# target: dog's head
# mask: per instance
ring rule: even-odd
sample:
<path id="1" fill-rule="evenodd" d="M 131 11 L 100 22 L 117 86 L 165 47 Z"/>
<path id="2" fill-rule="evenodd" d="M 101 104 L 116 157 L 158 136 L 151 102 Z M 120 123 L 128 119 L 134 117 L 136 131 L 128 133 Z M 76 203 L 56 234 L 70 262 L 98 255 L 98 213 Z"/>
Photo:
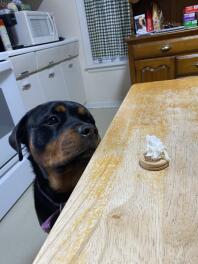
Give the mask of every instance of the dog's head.
<path id="1" fill-rule="evenodd" d="M 51 174 L 50 183 L 54 188 L 58 190 L 57 183 L 54 182 L 58 174 L 63 176 L 65 170 L 69 168 L 69 164 L 73 163 L 77 167 L 81 161 L 81 160 L 90 159 L 100 140 L 94 119 L 88 110 L 80 104 L 66 101 L 57 101 L 43 104 L 36 107 L 27 113 L 20 121 L 13 131 L 9 138 L 10 145 L 17 151 L 20 161 L 23 158 L 21 145 L 25 144 L 34 160 L 42 170 L 46 172 L 47 176 Z"/>

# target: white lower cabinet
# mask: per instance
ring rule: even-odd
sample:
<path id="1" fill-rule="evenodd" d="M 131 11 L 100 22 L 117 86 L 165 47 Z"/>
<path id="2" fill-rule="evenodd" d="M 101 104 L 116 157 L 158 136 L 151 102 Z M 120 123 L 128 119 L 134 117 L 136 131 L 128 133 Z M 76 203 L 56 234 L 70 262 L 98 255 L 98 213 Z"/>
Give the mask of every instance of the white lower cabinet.
<path id="1" fill-rule="evenodd" d="M 39 75 L 40 80 L 45 96 L 46 97 L 48 101 L 61 100 L 70 100 L 70 98 L 69 93 L 67 89 L 67 85 L 63 76 L 63 73 L 61 69 L 60 64 L 59 64 L 43 70 L 38 73 Z"/>
<path id="2" fill-rule="evenodd" d="M 47 101 L 47 99 L 45 95 L 39 79 L 39 74 L 37 73 L 35 73 L 21 80 L 18 80 L 17 82 L 23 102 L 27 111 L 38 105 Z"/>
<path id="3" fill-rule="evenodd" d="M 60 64 L 62 69 L 65 80 L 68 90 L 70 96 L 70 100 L 83 104 L 84 104 L 86 100 L 83 82 L 80 66 L 80 64 L 78 59 L 77 57 L 69 60 L 66 60 Z"/>
<path id="4" fill-rule="evenodd" d="M 18 79 L 17 83 L 21 94 L 24 105 L 27 111 L 38 105 L 48 101 L 65 100 L 74 101 L 83 104 L 86 102 L 86 98 L 85 93 L 78 55 L 79 46 L 77 41 L 76 41 L 59 46 L 30 52 L 30 53 L 18 55 L 11 58 L 14 67 L 15 75 Z"/>

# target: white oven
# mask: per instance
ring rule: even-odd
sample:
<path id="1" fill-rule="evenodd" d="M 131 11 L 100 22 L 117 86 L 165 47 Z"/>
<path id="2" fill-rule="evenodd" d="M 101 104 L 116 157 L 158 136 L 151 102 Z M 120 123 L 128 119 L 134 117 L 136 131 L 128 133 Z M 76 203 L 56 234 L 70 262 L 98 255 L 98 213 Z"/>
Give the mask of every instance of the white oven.
<path id="1" fill-rule="evenodd" d="M 25 113 L 25 108 L 19 93 L 15 77 L 13 71 L 12 63 L 8 60 L 3 60 L 5 61 L 0 61 L 0 220 L 8 211 L 27 188 L 30 185 L 34 178 L 31 167 L 28 160 L 27 161 L 26 155 L 21 163 L 18 160 L 18 156 L 15 150 L 11 148 L 8 142 L 8 138 L 11 132 L 14 127 Z M 25 154 L 25 151 L 22 152 Z"/>
<path id="2" fill-rule="evenodd" d="M 24 115 L 25 111 L 23 104 L 21 100 L 19 92 L 17 88 L 16 80 L 14 75 L 12 65 L 10 61 L 2 61 L 0 64 L 0 151 L 0 170 L 15 154 L 16 156 L 16 152 L 9 146 L 8 139 L 10 133 L 14 127 L 18 122 L 23 115 Z"/>

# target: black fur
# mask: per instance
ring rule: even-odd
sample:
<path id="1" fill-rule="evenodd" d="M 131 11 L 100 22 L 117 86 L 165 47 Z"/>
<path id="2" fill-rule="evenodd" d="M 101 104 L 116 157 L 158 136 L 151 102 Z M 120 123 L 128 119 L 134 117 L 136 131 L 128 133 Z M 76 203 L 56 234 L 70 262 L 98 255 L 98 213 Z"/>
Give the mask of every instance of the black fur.
<path id="1" fill-rule="evenodd" d="M 22 143 L 26 146 L 29 152 L 29 159 L 32 165 L 36 177 L 34 183 L 34 198 L 36 211 L 40 225 L 41 225 L 53 214 L 57 211 L 59 212 L 52 222 L 48 231 L 49 232 L 62 208 L 68 199 L 74 188 L 82 172 L 86 166 L 99 142 L 99 137 L 95 122 L 88 110 L 81 105 L 73 102 L 65 101 L 56 101 L 40 105 L 28 112 L 20 121 L 14 129 L 9 139 L 9 143 L 17 152 L 19 156 L 19 160 L 23 160 L 22 149 Z"/>

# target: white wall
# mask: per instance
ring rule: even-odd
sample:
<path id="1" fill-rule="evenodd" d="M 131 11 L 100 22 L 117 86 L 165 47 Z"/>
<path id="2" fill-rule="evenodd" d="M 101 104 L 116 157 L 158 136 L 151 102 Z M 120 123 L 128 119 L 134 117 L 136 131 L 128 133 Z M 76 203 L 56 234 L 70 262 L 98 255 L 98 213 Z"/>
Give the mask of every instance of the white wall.
<path id="1" fill-rule="evenodd" d="M 77 37 L 80 42 L 80 60 L 84 83 L 86 96 L 88 104 L 99 105 L 112 104 L 122 100 L 128 90 L 130 86 L 130 81 L 128 65 L 122 67 L 116 68 L 112 68 L 109 70 L 105 69 L 101 70 L 85 71 L 86 66 L 85 53 L 83 48 L 82 39 L 80 28 L 79 19 L 76 6 L 76 0 L 43 0 L 38 10 L 48 11 L 53 13 L 55 17 L 56 22 L 60 36 L 66 37 Z"/>

